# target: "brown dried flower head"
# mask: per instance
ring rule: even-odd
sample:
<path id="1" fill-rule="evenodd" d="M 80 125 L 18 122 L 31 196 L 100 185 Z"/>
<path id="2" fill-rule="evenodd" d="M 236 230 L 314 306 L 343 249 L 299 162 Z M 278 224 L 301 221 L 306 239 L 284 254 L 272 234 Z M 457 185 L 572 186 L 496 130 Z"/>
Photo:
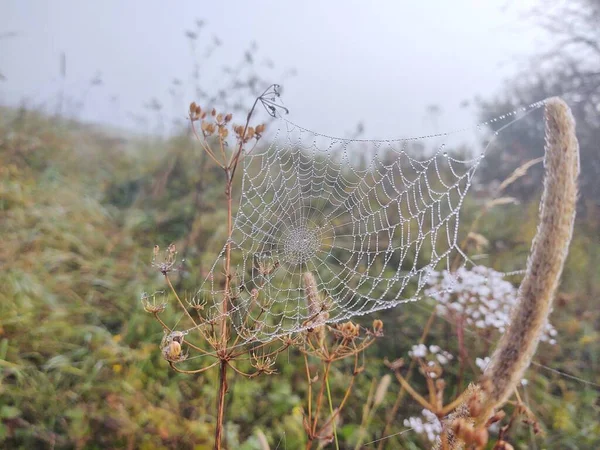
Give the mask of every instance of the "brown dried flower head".
<path id="1" fill-rule="evenodd" d="M 375 319 L 373 322 L 373 334 L 378 337 L 383 336 L 383 322 L 379 319 Z"/>
<path id="2" fill-rule="evenodd" d="M 202 110 L 200 106 L 199 106 L 194 102 L 193 101 L 190 105 L 189 110 L 189 117 L 192 122 L 199 120 L 201 118 Z"/>
<path id="3" fill-rule="evenodd" d="M 358 324 L 354 324 L 351 320 L 342 324 L 338 325 L 338 329 L 341 333 L 342 337 L 346 340 L 353 340 L 359 336 L 360 332 L 360 327 Z"/>
<path id="4" fill-rule="evenodd" d="M 164 275 L 172 271 L 177 270 L 177 253 L 176 248 L 174 244 L 170 244 L 164 253 L 163 257 L 159 259 L 160 249 L 159 245 L 155 245 L 153 251 L 153 257 L 151 266 L 157 269 Z"/>
<path id="5" fill-rule="evenodd" d="M 166 309 L 167 303 L 165 302 L 156 302 L 156 295 L 160 292 L 155 292 L 154 294 L 150 295 L 144 292 L 141 297 L 141 301 L 145 311 L 152 314 L 157 314 L 161 313 Z"/>
<path id="6" fill-rule="evenodd" d="M 275 358 L 263 356 L 257 356 L 256 354 L 252 354 L 252 360 L 251 365 L 256 369 L 258 373 L 269 375 L 277 372 L 274 366 L 276 362 Z"/>

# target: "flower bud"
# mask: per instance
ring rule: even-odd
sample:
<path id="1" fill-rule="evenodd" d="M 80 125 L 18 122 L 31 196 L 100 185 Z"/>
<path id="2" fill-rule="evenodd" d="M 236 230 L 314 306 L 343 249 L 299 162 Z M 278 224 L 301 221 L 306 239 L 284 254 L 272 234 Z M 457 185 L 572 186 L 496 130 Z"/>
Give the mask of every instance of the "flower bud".
<path id="1" fill-rule="evenodd" d="M 377 319 L 376 318 L 373 322 L 373 330 L 375 334 L 378 334 L 382 332 L 383 330 L 383 323 L 381 320 Z"/>

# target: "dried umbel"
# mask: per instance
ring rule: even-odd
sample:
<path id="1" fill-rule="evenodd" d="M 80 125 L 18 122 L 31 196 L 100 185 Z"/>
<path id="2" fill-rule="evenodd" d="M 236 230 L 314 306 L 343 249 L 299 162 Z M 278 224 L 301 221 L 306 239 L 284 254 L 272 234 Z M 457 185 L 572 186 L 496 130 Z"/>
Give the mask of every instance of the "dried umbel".
<path id="1" fill-rule="evenodd" d="M 579 173 L 579 149 L 575 131 L 575 122 L 568 106 L 559 98 L 547 100 L 545 114 L 546 127 L 545 170 L 544 190 L 541 201 L 539 224 L 527 265 L 526 273 L 518 293 L 518 303 L 513 311 L 509 328 L 500 341 L 484 374 L 481 385 L 486 395 L 480 422 L 485 422 L 494 409 L 504 404 L 514 391 L 520 381 L 534 354 L 550 312 L 553 299 L 567 254 L 572 235 L 576 209 L 577 191 L 577 180 Z"/>
<path id="2" fill-rule="evenodd" d="M 157 294 L 164 294 L 164 292 L 156 292 L 153 294 L 149 294 L 144 292 L 141 296 L 141 301 L 145 311 L 152 314 L 159 314 L 163 312 L 166 308 L 167 304 L 166 302 L 158 302 L 156 299 Z"/>
<path id="3" fill-rule="evenodd" d="M 159 270 L 163 275 L 167 275 L 170 272 L 177 270 L 177 264 L 178 264 L 176 248 L 174 244 L 170 244 L 167 248 L 163 253 L 161 258 L 160 251 L 160 247 L 157 245 L 154 246 L 153 252 L 152 267 Z"/>

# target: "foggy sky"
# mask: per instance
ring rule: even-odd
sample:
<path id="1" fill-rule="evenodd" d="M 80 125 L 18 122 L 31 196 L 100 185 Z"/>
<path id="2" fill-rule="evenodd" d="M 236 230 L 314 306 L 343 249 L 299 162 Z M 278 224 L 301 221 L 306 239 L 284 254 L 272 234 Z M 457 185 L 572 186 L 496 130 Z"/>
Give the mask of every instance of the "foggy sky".
<path id="1" fill-rule="evenodd" d="M 82 97 L 90 81 L 99 70 L 104 84 L 87 92 L 82 118 L 127 128 L 136 127 L 129 113 L 144 113 L 143 105 L 155 96 L 168 107 L 168 117 L 183 117 L 193 96 L 192 90 L 184 91 L 175 104 L 167 92 L 175 76 L 191 88 L 192 57 L 184 31 L 193 28 L 196 18 L 206 21 L 199 47 L 217 35 L 224 43 L 202 67 L 203 90 L 209 91 L 218 84 L 222 65 L 238 63 L 252 39 L 259 45 L 258 60 L 272 59 L 276 69 L 260 71 L 264 77 L 284 86 L 284 100 L 293 121 L 326 134 L 347 135 L 360 120 L 366 124 L 364 137 L 387 138 L 438 132 L 473 124 L 473 111 L 460 107 L 460 102 L 478 95 L 488 98 L 501 90 L 502 84 L 540 44 L 542 38 L 521 17 L 532 1 L 518 3 L 507 0 L 434 2 L 379 1 L 244 1 L 212 2 L 196 0 L 171 2 L 156 0 L 86 2 L 82 1 L 1 0 L 0 7 L 0 33 L 17 32 L 15 37 L 0 39 L 0 71 L 7 79 L 0 83 L 0 103 L 16 104 L 25 99 L 32 105 L 53 105 L 62 86 L 59 72 L 61 52 L 66 53 L 67 77 L 64 89 L 71 97 Z M 437 104 L 443 112 L 435 121 L 425 114 L 428 105 Z M 278 76 L 292 67 L 298 74 L 281 82 Z"/>

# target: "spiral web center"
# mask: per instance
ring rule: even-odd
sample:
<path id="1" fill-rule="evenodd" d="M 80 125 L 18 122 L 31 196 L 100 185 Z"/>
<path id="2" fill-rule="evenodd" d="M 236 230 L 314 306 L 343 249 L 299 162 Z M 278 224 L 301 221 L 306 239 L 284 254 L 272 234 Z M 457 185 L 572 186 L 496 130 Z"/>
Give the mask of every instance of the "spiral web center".
<path id="1" fill-rule="evenodd" d="M 314 256 L 320 247 L 321 242 L 318 230 L 312 229 L 305 226 L 299 226 L 288 231 L 284 237 L 283 242 L 283 259 L 288 263 L 295 266 L 304 264 Z"/>

